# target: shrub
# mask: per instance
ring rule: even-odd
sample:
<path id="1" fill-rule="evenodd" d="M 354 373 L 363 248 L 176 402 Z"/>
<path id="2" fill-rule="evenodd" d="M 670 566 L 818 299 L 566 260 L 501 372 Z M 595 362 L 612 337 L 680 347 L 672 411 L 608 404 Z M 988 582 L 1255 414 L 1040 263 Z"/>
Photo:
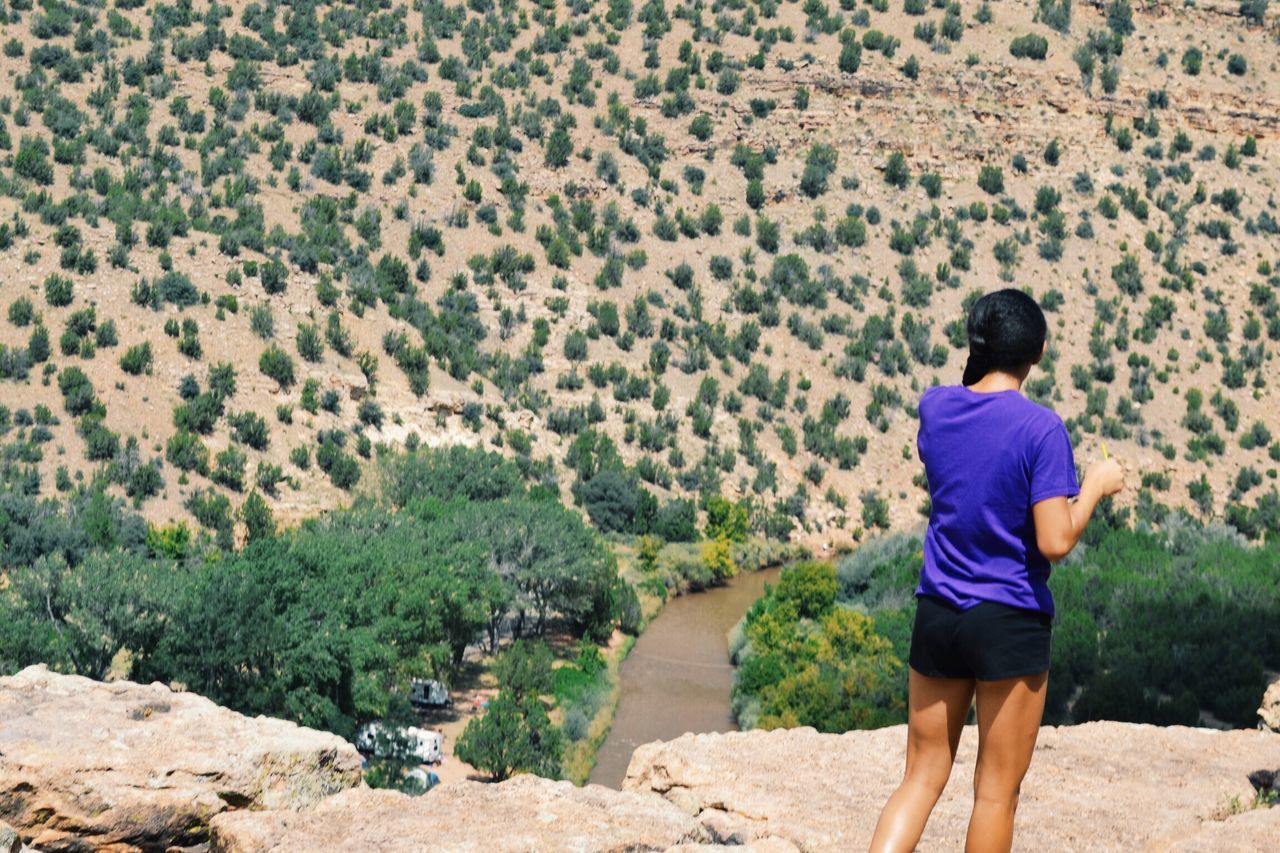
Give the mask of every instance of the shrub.
<path id="1" fill-rule="evenodd" d="M 851 74 L 857 72 L 861 63 L 862 45 L 852 38 L 847 38 L 842 46 L 838 58 L 838 68 L 842 73 Z"/>
<path id="2" fill-rule="evenodd" d="M 1191 76 L 1196 76 L 1200 74 L 1203 60 L 1203 54 L 1198 48 L 1192 47 L 1186 50 L 1182 56 L 1181 63 L 1183 69 L 1185 73 Z"/>
<path id="3" fill-rule="evenodd" d="M 303 323 L 298 326 L 296 338 L 296 344 L 298 352 L 304 359 L 310 362 L 317 362 L 321 359 L 324 349 L 323 339 L 319 329 L 313 324 Z"/>
<path id="4" fill-rule="evenodd" d="M 49 185 L 53 183 L 53 166 L 49 161 L 49 146 L 43 137 L 24 136 L 20 143 L 19 150 L 13 158 L 13 169 L 15 175 L 29 179 L 41 185 Z"/>
<path id="5" fill-rule="evenodd" d="M 121 357 L 119 363 L 122 369 L 127 373 L 133 375 L 139 375 L 150 370 L 153 359 L 153 353 L 149 342 L 144 342 L 129 348 Z"/>
<path id="6" fill-rule="evenodd" d="M 168 439 L 166 447 L 166 460 L 179 469 L 185 471 L 196 471 L 202 474 L 207 474 L 209 454 L 207 449 L 196 434 L 185 430 L 180 430 Z"/>
<path id="7" fill-rule="evenodd" d="M 795 605 L 798 615 L 802 618 L 816 619 L 829 611 L 835 605 L 837 590 L 837 578 L 835 566 L 828 562 L 811 560 L 798 563 L 784 569 L 774 593 L 779 602 L 789 602 Z"/>
<path id="8" fill-rule="evenodd" d="M 272 295 L 282 293 L 287 289 L 288 270 L 278 259 L 273 258 L 261 267 L 260 279 L 265 292 Z"/>
<path id="9" fill-rule="evenodd" d="M 1016 58 L 1028 58 L 1036 60 L 1043 60 L 1047 57 L 1048 41 L 1044 37 L 1033 34 L 1028 34 L 1014 38 L 1009 45 L 1009 53 Z"/>
<path id="10" fill-rule="evenodd" d="M 44 291 L 47 304 L 53 307 L 64 307 L 71 304 L 73 298 L 74 286 L 71 280 L 55 273 L 48 276 L 44 283 Z"/>
<path id="11" fill-rule="evenodd" d="M 247 459 L 244 453 L 232 445 L 215 456 L 215 466 L 209 476 L 212 481 L 236 492 L 243 491 L 245 470 Z"/>
<path id="12" fill-rule="evenodd" d="M 24 327 L 30 324 L 34 318 L 34 308 L 30 299 L 25 297 L 20 297 L 10 304 L 7 315 L 10 323 L 17 327 Z"/>
<path id="13" fill-rule="evenodd" d="M 269 435 L 266 420 L 254 412 L 244 412 L 228 417 L 228 422 L 231 427 L 231 436 L 234 441 L 246 444 L 256 450 L 265 450 L 269 442 Z"/>
<path id="14" fill-rule="evenodd" d="M 277 382 L 282 390 L 287 390 L 295 383 L 295 371 L 293 358 L 277 347 L 273 345 L 262 353 L 259 360 L 260 371 Z"/>
<path id="15" fill-rule="evenodd" d="M 634 476 L 630 476 L 616 469 L 611 468 L 600 472 L 580 486 L 581 497 L 591 521 L 603 532 L 632 530 L 645 499 L 653 499 Z"/>
<path id="16" fill-rule="evenodd" d="M 899 189 L 905 188 L 910 180 L 910 173 L 904 153 L 895 150 L 889 157 L 884 167 L 883 176 L 886 183 Z"/>
<path id="17" fill-rule="evenodd" d="M 1002 168 L 991 165 L 984 165 L 979 172 L 978 187 L 990 195 L 998 195 L 1004 192 L 1004 180 Z"/>

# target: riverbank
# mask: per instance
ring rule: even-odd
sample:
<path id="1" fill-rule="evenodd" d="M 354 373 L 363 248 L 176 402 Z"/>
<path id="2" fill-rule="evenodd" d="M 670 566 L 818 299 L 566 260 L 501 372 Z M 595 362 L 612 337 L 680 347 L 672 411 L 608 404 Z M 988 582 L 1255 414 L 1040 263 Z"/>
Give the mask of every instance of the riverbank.
<path id="1" fill-rule="evenodd" d="M 734 546 L 732 553 L 739 572 L 725 583 L 709 586 L 683 576 L 681 567 L 700 558 L 700 544 L 667 545 L 645 564 L 638 542 L 616 542 L 621 574 L 639 590 L 643 615 L 639 634 L 610 657 L 610 694 L 592 724 L 588 744 L 580 743 L 572 763 L 566 759 L 566 777 L 578 784 L 588 781 L 619 787 L 633 748 L 638 742 L 681 735 L 686 730 L 721 731 L 733 728 L 728 706 L 733 674 L 727 658 L 727 632 L 763 591 L 765 583 L 774 580 L 782 565 L 805 555 L 801 546 L 757 539 Z M 656 619 L 671 620 L 674 613 L 677 620 L 658 637 L 651 632 Z M 689 671 L 713 678 L 681 676 Z"/>
<path id="2" fill-rule="evenodd" d="M 639 630 L 634 636 L 616 629 L 606 644 L 598 648 L 602 665 L 587 678 L 572 672 L 574 686 L 568 695 L 558 695 L 550 719 L 569 734 L 561 764 L 561 776 L 579 786 L 591 780 L 598 755 L 614 729 L 619 704 L 623 696 L 623 666 L 652 623 L 674 601 L 687 600 L 696 614 L 705 594 L 723 596 L 727 589 L 738 589 L 741 600 L 724 612 L 733 618 L 712 632 L 717 645 L 727 650 L 726 632 L 763 591 L 764 583 L 774 578 L 782 565 L 804 556 L 803 546 L 755 538 L 731 547 L 737 573 L 724 584 L 708 584 L 708 576 L 702 571 L 704 543 L 656 543 L 638 537 L 610 537 L 609 545 L 617 558 L 619 575 L 636 589 L 640 609 Z M 491 658 L 483 653 L 468 657 L 467 672 L 452 691 L 454 706 L 423 715 L 422 724 L 443 733 L 445 761 L 435 769 L 444 784 L 488 778 L 452 754 L 456 740 L 471 719 L 483 713 L 483 703 L 498 693 L 490 670 Z M 567 635 L 550 634 L 546 639 L 557 669 L 577 667 L 582 646 Z M 629 751 L 618 769 L 609 771 L 612 787 L 620 785 Z M 732 671 L 718 697 L 728 709 Z M 571 722 L 566 718 L 571 714 L 581 715 Z M 724 724 L 706 730 L 726 730 Z"/>

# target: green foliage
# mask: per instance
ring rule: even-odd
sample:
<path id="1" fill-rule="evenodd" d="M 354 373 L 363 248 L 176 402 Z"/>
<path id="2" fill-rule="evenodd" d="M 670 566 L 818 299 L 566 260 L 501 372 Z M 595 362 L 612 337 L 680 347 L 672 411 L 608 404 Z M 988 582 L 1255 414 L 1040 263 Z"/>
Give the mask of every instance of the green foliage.
<path id="1" fill-rule="evenodd" d="M 274 345 L 273 345 L 263 351 L 259 359 L 259 369 L 263 374 L 276 381 L 282 390 L 287 390 L 295 383 L 295 369 L 292 357 Z"/>
<path id="2" fill-rule="evenodd" d="M 711 540 L 722 539 L 729 542 L 740 542 L 745 541 L 749 525 L 749 515 L 746 507 L 715 494 L 708 499 L 706 507 L 707 514 L 704 535 Z"/>
<path id="3" fill-rule="evenodd" d="M 853 38 L 849 38 L 844 41 L 838 56 L 838 68 L 842 73 L 851 74 L 857 72 L 860 66 L 862 58 L 862 45 Z"/>
<path id="4" fill-rule="evenodd" d="M 1002 168 L 988 164 L 981 168 L 978 179 L 978 186 L 990 195 L 998 195 L 1004 192 L 1004 177 Z"/>
<path id="5" fill-rule="evenodd" d="M 470 721 L 458 739 L 455 751 L 458 757 L 490 775 L 496 781 L 501 781 L 518 772 L 530 772 L 550 778 L 558 778 L 560 757 L 564 744 L 563 734 L 551 725 L 542 697 L 555 689 L 558 696 L 562 695 L 558 670 L 553 672 L 551 651 L 541 642 L 518 641 L 499 657 L 494 668 L 499 688 L 498 696 L 489 702 L 484 715 Z M 592 659 L 583 650 L 578 667 L 567 667 L 589 676 L 598 670 L 587 671 L 581 664 Z"/>
<path id="6" fill-rule="evenodd" d="M 164 631 L 165 614 L 171 611 L 178 584 L 177 568 L 171 562 L 149 559 L 137 551 L 95 550 L 74 566 L 60 553 L 44 556 L 12 575 L 10 588 L 1 593 L 0 608 L 11 630 L 29 631 L 29 641 L 39 645 L 36 659 L 97 679 L 104 679 L 117 654 L 124 649 L 143 657 L 154 651 Z"/>
<path id="7" fill-rule="evenodd" d="M 784 568 L 774 594 L 777 602 L 793 604 L 800 618 L 815 619 L 828 612 L 835 605 L 837 589 L 837 575 L 833 564 L 819 561 L 803 561 Z"/>
<path id="8" fill-rule="evenodd" d="M 47 304 L 53 307 L 64 307 L 71 304 L 73 298 L 74 286 L 71 280 L 55 273 L 48 276 L 44 283 L 44 291 Z"/>
<path id="9" fill-rule="evenodd" d="M 519 469 L 499 454 L 456 444 L 439 448 L 419 448 L 408 453 L 389 456 L 381 460 L 381 473 L 384 492 L 394 506 L 403 507 L 432 499 L 443 501 L 459 498 L 471 501 L 493 501 L 521 494 L 523 490 Z"/>
<path id="10" fill-rule="evenodd" d="M 607 468 L 583 483 L 578 491 L 593 523 L 603 531 L 635 531 L 647 529 L 648 525 L 645 519 L 651 514 L 654 501 L 635 476 L 617 468 Z"/>
<path id="11" fill-rule="evenodd" d="M 1203 55 L 1199 49 L 1194 47 L 1188 47 L 1182 56 L 1181 63 L 1184 72 L 1190 76 L 1195 76 L 1199 75 L 1202 67 Z"/>
<path id="12" fill-rule="evenodd" d="M 883 175 L 885 182 L 891 186 L 901 189 L 906 187 L 910 179 L 910 173 L 904 153 L 895 150 L 890 155 L 884 166 Z"/>
<path id="13" fill-rule="evenodd" d="M 1260 24 L 1264 21 L 1266 15 L 1270 0 L 1241 0 L 1239 8 L 1241 15 L 1250 23 L 1255 25 Z"/>
<path id="14" fill-rule="evenodd" d="M 503 692 L 490 701 L 484 715 L 469 722 L 455 744 L 455 755 L 490 776 L 495 781 L 502 781 L 519 772 L 528 772 L 550 778 L 558 778 L 560 757 L 563 746 L 563 735 L 552 726 L 542 703 L 535 699 L 519 705 Z"/>
<path id="15" fill-rule="evenodd" d="M 737 667 L 731 705 L 742 728 L 813 726 L 820 731 L 841 732 L 855 728 L 875 728 L 898 721 L 906 708 L 895 683 L 903 661 L 894 654 L 891 642 L 877 633 L 871 617 L 835 604 L 835 573 L 830 564 L 810 563 L 784 571 L 783 580 L 755 603 L 736 629 L 730 648 Z"/>
<path id="16" fill-rule="evenodd" d="M 1016 58 L 1028 58 L 1036 60 L 1044 60 L 1048 51 L 1048 42 L 1045 37 L 1034 34 L 1028 34 L 1014 38 L 1009 45 L 1009 53 Z"/>
<path id="17" fill-rule="evenodd" d="M 1263 546 L 1248 546 L 1237 532 L 1217 524 L 1203 525 L 1173 511 L 1132 528 L 1105 503 L 1072 556 L 1054 569 L 1052 582 L 1057 612 L 1046 719 L 1057 724 L 1102 719 L 1161 724 L 1198 724 L 1203 710 L 1233 725 L 1251 726 L 1267 670 L 1275 670 L 1280 596 L 1271 568 L 1277 558 L 1275 533 Z M 824 613 L 869 613 L 875 631 L 862 635 L 858 649 L 837 659 L 856 670 L 869 669 L 878 677 L 874 688 L 859 696 L 866 724 L 881 725 L 904 719 L 907 655 L 922 553 L 919 537 L 897 534 L 869 540 L 836 564 L 834 604 L 829 606 L 830 575 L 816 563 L 787 583 L 788 573 L 748 614 L 731 644 L 738 666 L 733 705 L 742 725 L 814 725 L 823 730 L 843 730 L 851 709 L 818 697 L 836 695 L 832 687 L 808 668 L 829 629 L 817 630 Z M 1268 497 L 1258 503 L 1267 530 L 1280 531 L 1280 497 Z M 1241 631 L 1257 641 L 1242 650 L 1235 641 Z"/>

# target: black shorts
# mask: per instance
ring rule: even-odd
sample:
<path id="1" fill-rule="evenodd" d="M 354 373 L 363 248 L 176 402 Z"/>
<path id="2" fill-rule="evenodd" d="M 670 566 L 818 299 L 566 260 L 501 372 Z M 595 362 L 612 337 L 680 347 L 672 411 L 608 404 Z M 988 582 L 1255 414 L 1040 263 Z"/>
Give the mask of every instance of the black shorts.
<path id="1" fill-rule="evenodd" d="M 964 611 L 946 600 L 930 595 L 919 595 L 912 634 L 909 661 L 911 667 L 926 677 L 971 678 L 987 681 L 1030 675 L 1049 671 L 1052 616 L 1041 611 L 1018 608 L 986 600 Z"/>

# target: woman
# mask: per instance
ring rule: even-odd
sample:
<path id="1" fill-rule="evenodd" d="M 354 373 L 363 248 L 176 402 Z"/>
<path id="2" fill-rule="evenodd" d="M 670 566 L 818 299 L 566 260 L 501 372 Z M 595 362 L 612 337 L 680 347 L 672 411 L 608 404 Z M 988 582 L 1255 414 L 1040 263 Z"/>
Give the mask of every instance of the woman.
<path id="1" fill-rule="evenodd" d="M 1051 565 L 1073 549 L 1100 499 L 1123 488 L 1123 469 L 1114 459 L 1094 462 L 1078 486 L 1069 435 L 1059 416 L 1021 395 L 1023 381 L 1045 351 L 1046 321 L 1035 300 L 1018 290 L 1005 289 L 980 297 L 968 317 L 969 355 L 961 385 L 928 388 L 919 403 L 918 451 L 924 463 L 932 500 L 909 659 L 908 738 L 904 779 L 882 810 L 871 846 L 871 851 L 910 851 L 917 845 L 930 813 L 946 785 L 967 713 L 976 693 L 979 746 L 974 778 L 974 802 L 965 851 L 1009 851 L 1019 788 L 1030 763 L 1045 703 L 1054 604 L 1047 583 Z"/>

